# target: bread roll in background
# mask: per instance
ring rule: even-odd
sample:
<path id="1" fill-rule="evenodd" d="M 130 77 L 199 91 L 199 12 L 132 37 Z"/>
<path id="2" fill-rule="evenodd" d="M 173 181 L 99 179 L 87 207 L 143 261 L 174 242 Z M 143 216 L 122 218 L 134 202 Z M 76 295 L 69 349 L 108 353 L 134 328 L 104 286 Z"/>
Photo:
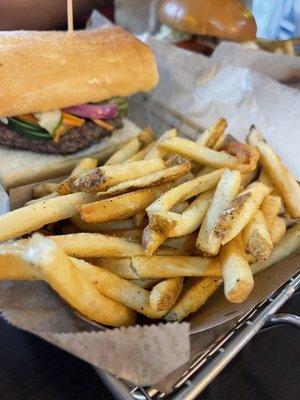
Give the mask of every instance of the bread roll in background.
<path id="1" fill-rule="evenodd" d="M 4 117 L 36 112 L 42 112 L 90 102 L 102 101 L 115 96 L 129 96 L 137 92 L 148 92 L 157 84 L 158 76 L 154 57 L 149 47 L 122 29 L 114 26 L 88 31 L 76 31 L 72 34 L 57 31 L 41 32 L 20 31 L 16 32 L 0 32 L 0 117 Z"/>

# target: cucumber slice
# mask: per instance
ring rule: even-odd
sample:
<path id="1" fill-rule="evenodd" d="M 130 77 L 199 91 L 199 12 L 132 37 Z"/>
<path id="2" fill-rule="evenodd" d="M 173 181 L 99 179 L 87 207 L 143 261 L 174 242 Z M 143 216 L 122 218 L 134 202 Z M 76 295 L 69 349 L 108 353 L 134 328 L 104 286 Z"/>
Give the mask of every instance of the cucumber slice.
<path id="1" fill-rule="evenodd" d="M 9 120 L 8 126 L 20 134 L 26 135 L 31 137 L 35 139 L 51 139 L 51 137 L 49 133 L 44 129 L 38 126 L 13 118 L 9 118 L 8 120 Z"/>
<path id="2" fill-rule="evenodd" d="M 35 116 L 38 120 L 39 125 L 47 131 L 53 138 L 55 135 L 55 133 L 62 121 L 62 114 L 61 110 L 56 109 L 58 110 L 54 110 L 46 112 L 40 113 L 36 113 L 34 114 Z"/>

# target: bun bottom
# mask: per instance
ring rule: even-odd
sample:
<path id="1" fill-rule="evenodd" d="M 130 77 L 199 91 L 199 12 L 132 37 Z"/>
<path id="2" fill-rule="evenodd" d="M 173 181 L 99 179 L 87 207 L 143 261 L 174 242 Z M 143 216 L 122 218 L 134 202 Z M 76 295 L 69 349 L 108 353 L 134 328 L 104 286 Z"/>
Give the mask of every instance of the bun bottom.
<path id="1" fill-rule="evenodd" d="M 30 151 L 18 150 L 0 146 L 0 157 L 1 161 L 0 168 L 0 183 L 7 189 L 61 176 L 67 175 L 74 167 L 81 158 L 88 156 L 93 156 L 100 160 L 104 160 L 110 156 L 118 147 L 134 137 L 140 132 L 140 128 L 131 121 L 123 119 L 123 128 L 115 130 L 110 136 L 103 137 L 100 142 L 93 145 L 83 150 L 67 156 L 50 154 L 36 153 Z"/>

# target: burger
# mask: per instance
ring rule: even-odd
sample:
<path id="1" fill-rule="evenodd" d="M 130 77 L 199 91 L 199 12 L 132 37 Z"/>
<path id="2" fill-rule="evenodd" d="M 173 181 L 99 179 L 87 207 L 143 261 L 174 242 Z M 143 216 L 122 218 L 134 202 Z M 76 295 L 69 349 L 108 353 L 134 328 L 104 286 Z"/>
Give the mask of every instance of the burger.
<path id="1" fill-rule="evenodd" d="M 256 25 L 255 20 L 251 12 L 238 0 L 161 0 L 158 9 L 158 18 L 162 25 L 157 37 L 175 42 L 179 46 L 194 51 L 210 55 L 220 40 L 227 40 L 237 42 L 244 42 L 254 40 L 256 36 Z"/>
<path id="2" fill-rule="evenodd" d="M 76 31 L 72 33 L 53 31 L 46 32 L 24 31 L 0 33 L 0 156 L 1 160 L 0 175 L 3 179 L 3 170 L 16 169 L 19 163 L 24 167 L 24 157 L 30 169 L 42 163 L 61 159 L 61 155 L 71 154 L 75 158 L 85 149 L 85 154 L 96 151 L 105 137 L 109 146 L 109 137 L 127 129 L 132 130 L 132 125 L 125 118 L 127 111 L 127 97 L 135 93 L 149 91 L 158 83 L 158 75 L 154 57 L 149 47 L 130 34 L 118 27 L 107 27 L 89 31 Z"/>

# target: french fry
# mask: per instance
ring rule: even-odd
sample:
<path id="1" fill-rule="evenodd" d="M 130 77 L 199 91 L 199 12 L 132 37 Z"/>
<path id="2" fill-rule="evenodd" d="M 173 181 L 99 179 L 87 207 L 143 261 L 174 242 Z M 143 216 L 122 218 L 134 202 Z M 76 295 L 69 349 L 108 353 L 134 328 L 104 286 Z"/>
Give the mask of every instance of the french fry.
<path id="1" fill-rule="evenodd" d="M 131 228 L 129 229 L 119 229 L 105 230 L 100 233 L 102 233 L 108 235 L 114 236 L 127 239 L 127 240 L 139 242 L 142 237 L 142 234 L 143 230 L 139 228 Z"/>
<path id="2" fill-rule="evenodd" d="M 214 150 L 218 151 L 222 150 L 227 140 L 227 136 L 224 132 L 215 143 L 213 147 L 211 148 Z"/>
<path id="3" fill-rule="evenodd" d="M 213 195 L 213 190 L 210 190 L 199 195 L 181 215 L 168 211 L 155 213 L 151 219 L 150 225 L 155 229 L 166 234 L 167 237 L 176 237 L 183 236 L 190 233 L 194 232 L 201 224 L 208 207 L 211 199 Z"/>
<path id="4" fill-rule="evenodd" d="M 105 235 L 98 233 L 79 233 L 75 234 L 51 236 L 51 239 L 69 255 L 77 258 L 100 257 L 127 257 L 145 254 L 141 245 L 126 240 L 121 238 Z"/>
<path id="5" fill-rule="evenodd" d="M 97 193 L 97 197 L 100 199 L 117 196 L 126 193 L 139 189 L 148 188 L 176 181 L 181 177 L 187 174 L 190 170 L 190 163 L 186 161 L 182 161 L 177 165 L 165 168 L 155 172 L 133 179 L 129 179 L 114 186 L 105 191 Z M 154 161 L 153 159 L 148 161 Z"/>
<path id="6" fill-rule="evenodd" d="M 153 141 L 153 134 L 152 129 L 148 127 L 140 132 L 138 136 L 122 146 L 121 149 L 117 150 L 106 162 L 105 165 L 119 164 L 128 160 L 132 157 L 136 155 L 142 148 L 148 145 Z"/>
<path id="7" fill-rule="evenodd" d="M 144 148 L 128 159 L 127 162 L 143 160 L 147 153 L 149 153 L 152 148 L 156 145 L 156 142 L 152 142 Z"/>
<path id="8" fill-rule="evenodd" d="M 239 191 L 241 180 L 241 173 L 238 171 L 233 171 L 226 169 L 219 182 L 212 198 L 209 204 L 201 226 L 199 232 L 196 244 L 197 249 L 209 256 L 214 256 L 218 254 L 221 244 L 221 239 L 214 234 L 214 230 L 222 213 L 235 198 Z"/>
<path id="9" fill-rule="evenodd" d="M 233 303 L 240 303 L 246 300 L 253 288 L 254 282 L 252 274 L 243 245 L 240 235 L 226 244 L 225 246 L 221 247 L 219 257 L 222 267 L 222 273 L 224 284 L 224 293 L 227 300 Z"/>
<path id="10" fill-rule="evenodd" d="M 145 160 L 147 160 L 155 158 L 159 158 L 164 159 L 168 152 L 164 150 L 160 147 L 160 145 L 163 141 L 167 139 L 176 137 L 177 133 L 176 129 L 172 129 L 167 131 L 157 140 L 144 157 Z"/>
<path id="11" fill-rule="evenodd" d="M 225 170 L 221 169 L 208 174 L 207 174 L 183 183 L 171 189 L 165 193 L 161 196 L 155 201 L 146 208 L 146 211 L 151 223 L 152 216 L 156 213 L 169 210 L 177 203 L 188 200 L 190 198 L 204 192 L 208 191 L 216 186 L 224 171 Z"/>
<path id="12" fill-rule="evenodd" d="M 160 159 L 152 159 L 147 161 L 143 160 L 104 166 L 96 168 L 74 181 L 74 186 L 77 191 L 92 192 L 96 192 L 107 189 L 122 182 L 155 172 L 165 168 L 165 162 Z"/>
<path id="13" fill-rule="evenodd" d="M 156 255 L 154 256 L 139 256 L 128 258 L 102 258 L 91 261 L 96 265 L 105 268 L 119 276 L 126 279 L 164 278 L 183 277 L 189 276 L 208 277 L 220 277 L 220 266 L 218 260 L 200 257 L 180 256 L 170 256 Z"/>
<path id="14" fill-rule="evenodd" d="M 258 261 L 250 265 L 253 275 L 258 273 L 288 257 L 288 256 L 297 251 L 300 247 L 300 225 L 298 222 L 297 224 L 288 229 L 285 234 L 281 241 L 275 245 L 273 250 L 269 258 L 265 261 Z"/>
<path id="15" fill-rule="evenodd" d="M 271 192 L 271 188 L 257 181 L 252 183 L 234 199 L 228 207 L 222 213 L 214 230 L 216 237 L 221 238 L 221 244 L 223 245 L 227 243 L 239 234 L 242 230 L 250 221 L 266 196 Z"/>
<path id="16" fill-rule="evenodd" d="M 82 220 L 78 214 L 77 214 L 70 219 L 72 223 L 80 229 L 85 232 L 90 232 L 101 233 L 104 231 L 116 230 L 120 229 L 124 230 L 125 229 L 129 229 L 134 228 L 135 224 L 132 218 L 131 219 L 115 220 L 106 222 L 98 223 L 88 223 Z"/>
<path id="17" fill-rule="evenodd" d="M 212 149 L 216 145 L 218 141 L 224 134 L 224 132 L 227 127 L 227 123 L 225 119 L 223 118 L 219 118 L 213 126 L 205 131 L 201 134 L 199 136 L 196 142 L 196 143 L 207 147 Z"/>
<path id="18" fill-rule="evenodd" d="M 152 227 L 148 224 L 144 229 L 142 235 L 142 245 L 144 249 L 146 254 L 150 256 L 151 255 L 155 253 L 155 252 L 162 243 L 166 240 L 166 236 L 163 232 L 159 232 L 151 228 Z"/>
<path id="19" fill-rule="evenodd" d="M 226 167 L 230 169 L 237 169 L 243 172 L 254 170 L 256 167 L 258 159 L 258 156 L 252 161 L 248 163 L 241 163 L 237 157 L 230 154 L 224 151 L 218 151 L 207 148 L 206 146 L 200 145 L 190 140 L 177 137 L 164 141 L 160 144 L 161 148 L 188 157 L 194 161 L 215 168 L 222 168 Z"/>
<path id="20" fill-rule="evenodd" d="M 31 200 L 26 202 L 25 205 L 26 206 L 34 204 L 48 200 L 59 196 L 59 195 L 56 191 L 45 196 Z"/>
<path id="21" fill-rule="evenodd" d="M 164 310 L 153 309 L 150 304 L 150 292 L 134 284 L 134 281 L 128 281 L 106 270 L 93 265 L 82 260 L 72 259 L 73 262 L 76 267 L 89 282 L 94 283 L 95 287 L 99 290 L 99 292 L 109 299 L 113 300 L 145 315 L 151 318 L 161 318 L 164 314 Z"/>
<path id="22" fill-rule="evenodd" d="M 242 190 L 255 180 L 257 180 L 256 179 L 258 175 L 258 168 L 255 169 L 255 170 L 244 173 L 241 174 L 241 185 L 240 190 Z"/>
<path id="23" fill-rule="evenodd" d="M 150 293 L 150 306 L 156 311 L 168 312 L 177 300 L 181 292 L 183 284 L 183 278 L 170 278 L 162 281 L 153 287 Z"/>
<path id="24" fill-rule="evenodd" d="M 252 255 L 254 254 L 246 253 L 247 260 L 249 264 L 251 264 L 257 261 L 255 257 Z"/>
<path id="25" fill-rule="evenodd" d="M 96 158 L 92 158 L 86 157 L 78 162 L 78 163 L 75 167 L 70 176 L 59 183 L 56 190 L 61 195 L 65 195 L 74 192 L 74 187 L 73 185 L 76 179 L 83 175 L 89 171 L 92 170 L 97 167 L 97 160 Z"/>
<path id="26" fill-rule="evenodd" d="M 6 244 L 0 245 L 0 280 L 40 280 L 39 272 L 34 269 L 22 258 L 22 254 L 23 254 L 26 247 L 24 246 L 19 246 L 17 241 L 12 244 Z"/>
<path id="27" fill-rule="evenodd" d="M 48 182 L 40 184 L 32 189 L 33 197 L 36 199 L 38 199 L 46 196 L 52 193 L 57 191 L 58 184 L 56 183 L 51 182 Z"/>
<path id="28" fill-rule="evenodd" d="M 263 213 L 269 231 L 271 230 L 273 223 L 276 217 L 279 213 L 281 209 L 282 205 L 282 201 L 280 197 L 279 196 L 275 196 L 270 194 L 271 195 L 266 196 L 263 201 L 260 208 Z"/>
<path id="29" fill-rule="evenodd" d="M 146 216 L 146 212 L 145 211 L 141 211 L 143 212 L 137 213 L 137 214 L 133 216 L 134 225 L 137 227 L 141 227 Z"/>
<path id="30" fill-rule="evenodd" d="M 292 218 L 300 218 L 300 188 L 294 176 L 290 173 L 281 160 L 274 152 L 271 147 L 264 142 L 261 136 L 253 125 L 248 136 L 247 140 L 250 144 L 257 147 L 261 155 L 260 161 L 263 168 L 280 192 L 288 212 Z"/>
<path id="31" fill-rule="evenodd" d="M 274 244 L 278 243 L 284 236 L 286 231 L 286 224 L 284 218 L 276 216 L 272 224 L 270 231 L 271 239 Z"/>
<path id="32" fill-rule="evenodd" d="M 188 315 L 197 311 L 208 299 L 217 289 L 221 285 L 222 280 L 217 278 L 188 278 L 184 284 L 182 292 L 177 301 L 171 310 L 166 314 L 165 319 L 168 321 L 180 321 L 187 317 Z"/>
<path id="33" fill-rule="evenodd" d="M 7 239 L 15 238 L 38 229 L 47 224 L 71 217 L 77 213 L 77 207 L 85 203 L 88 203 L 94 200 L 94 196 L 92 194 L 82 193 L 76 193 L 68 195 L 56 197 L 27 206 L 15 210 L 0 216 L 0 241 L 9 240 Z"/>
<path id="34" fill-rule="evenodd" d="M 161 280 L 160 278 L 156 278 L 150 279 L 151 278 L 147 279 L 140 279 L 132 280 L 132 284 L 133 283 L 136 285 L 145 289 L 152 289 L 153 287 L 154 286 L 160 282 L 161 282 Z"/>
<path id="35" fill-rule="evenodd" d="M 262 261 L 267 259 L 270 255 L 272 251 L 273 247 L 273 242 L 271 238 L 267 224 L 263 213 L 261 210 L 257 210 L 253 218 L 243 230 L 242 232 L 242 236 L 245 247 L 248 252 L 254 256 L 256 260 Z"/>
<path id="36" fill-rule="evenodd" d="M 206 167 L 201 167 L 200 171 L 198 171 L 198 172 L 195 176 L 195 177 L 199 177 L 210 173 L 216 171 L 216 169 L 208 166 L 204 166 Z"/>
<path id="37" fill-rule="evenodd" d="M 135 313 L 131 309 L 112 300 L 102 295 L 93 284 L 89 282 L 81 272 L 76 267 L 67 255 L 49 239 L 45 238 L 37 234 L 29 241 L 29 245 L 23 256 L 24 260 L 30 262 L 33 267 L 52 288 L 72 307 L 91 320 L 102 324 L 116 326 L 126 326 L 135 323 Z"/>
<path id="38" fill-rule="evenodd" d="M 79 212 L 82 219 L 83 220 L 88 223 L 100 223 L 108 221 L 123 219 L 131 217 L 136 214 L 145 210 L 146 207 L 150 204 L 170 187 L 167 185 L 161 185 L 155 187 L 137 190 L 137 191 L 127 193 L 111 198 L 101 200 L 91 204 L 87 204 L 83 207 L 79 207 Z"/>

